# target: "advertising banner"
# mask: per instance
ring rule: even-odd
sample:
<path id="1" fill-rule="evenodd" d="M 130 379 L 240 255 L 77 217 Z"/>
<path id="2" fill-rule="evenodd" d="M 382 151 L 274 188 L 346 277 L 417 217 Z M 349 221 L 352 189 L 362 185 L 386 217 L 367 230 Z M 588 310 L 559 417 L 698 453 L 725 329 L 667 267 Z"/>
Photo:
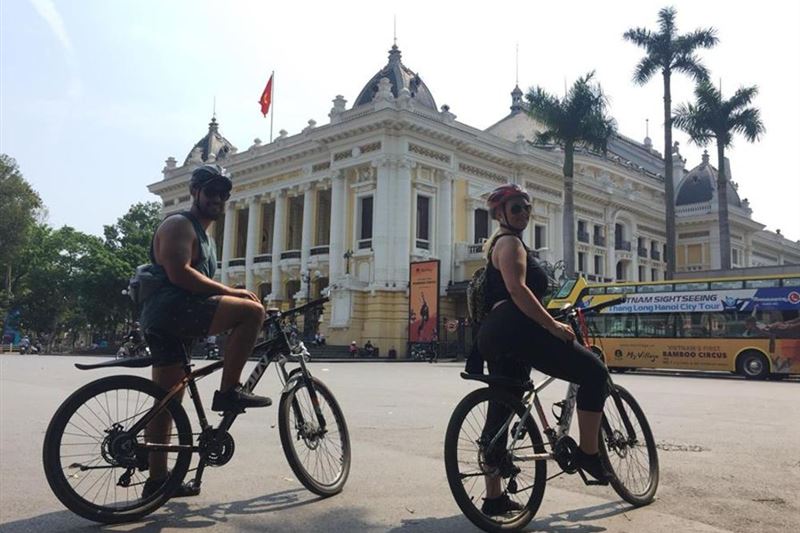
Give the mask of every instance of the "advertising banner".
<path id="1" fill-rule="evenodd" d="M 408 338 L 411 343 L 433 342 L 438 340 L 439 298 L 439 274 L 440 262 L 436 260 L 410 263 L 409 298 L 409 325 Z"/>
<path id="2" fill-rule="evenodd" d="M 734 290 L 698 291 L 659 293 L 642 293 L 628 294 L 626 302 L 606 309 L 602 312 L 609 313 L 652 313 L 734 311 L 744 312 L 756 310 L 785 310 L 800 309 L 800 293 L 790 287 L 745 289 Z M 612 299 L 618 295 L 600 295 L 583 298 L 579 307 L 586 307 Z"/>

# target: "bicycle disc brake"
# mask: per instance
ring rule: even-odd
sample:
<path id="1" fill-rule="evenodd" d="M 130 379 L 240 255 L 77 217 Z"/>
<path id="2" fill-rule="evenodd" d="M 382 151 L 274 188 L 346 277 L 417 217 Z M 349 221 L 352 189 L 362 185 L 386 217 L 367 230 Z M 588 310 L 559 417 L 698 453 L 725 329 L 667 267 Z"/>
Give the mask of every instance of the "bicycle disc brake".
<path id="1" fill-rule="evenodd" d="M 568 436 L 561 436 L 556 442 L 553 448 L 554 456 L 555 459 L 564 472 L 570 474 L 574 474 L 578 469 L 575 457 L 578 449 L 578 445 L 572 437 Z"/>

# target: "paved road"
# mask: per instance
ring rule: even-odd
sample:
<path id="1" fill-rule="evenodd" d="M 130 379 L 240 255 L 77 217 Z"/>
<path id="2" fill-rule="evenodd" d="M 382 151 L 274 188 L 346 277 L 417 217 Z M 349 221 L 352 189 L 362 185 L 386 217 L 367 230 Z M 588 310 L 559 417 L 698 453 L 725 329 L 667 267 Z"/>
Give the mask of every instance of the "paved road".
<path id="1" fill-rule="evenodd" d="M 458 532 L 475 530 L 460 514 L 448 490 L 442 460 L 443 433 L 451 411 L 460 398 L 474 386 L 459 379 L 457 364 L 393 363 L 317 363 L 314 372 L 334 390 L 347 415 L 353 446 L 353 467 L 344 493 L 323 501 L 306 491 L 293 477 L 280 448 L 274 407 L 251 412 L 239 419 L 233 429 L 237 454 L 225 468 L 207 470 L 202 494 L 198 498 L 174 500 L 140 523 L 103 528 L 110 531 L 173 532 L 191 528 L 209 532 L 245 531 L 370 532 Z M 549 483 L 540 512 L 528 529 L 579 532 L 649 532 L 696 531 L 775 532 L 800 531 L 800 414 L 800 385 L 796 382 L 748 382 L 732 377 L 681 377 L 666 375 L 621 375 L 614 379 L 633 391 L 647 413 L 660 447 L 661 482 L 656 503 L 637 510 L 620 501 L 610 488 L 584 486 L 576 476 L 562 476 Z M 0 532 L 96 531 L 99 527 L 64 510 L 48 488 L 41 468 L 41 443 L 47 423 L 60 402 L 79 385 L 112 371 L 77 372 L 72 363 L 97 358 L 1 355 L 0 364 Z M 564 390 L 560 383 L 544 391 L 545 404 L 557 400 Z M 258 389 L 275 393 L 278 379 L 270 371 Z M 209 398 L 218 378 L 214 375 L 201 383 L 201 392 Z"/>

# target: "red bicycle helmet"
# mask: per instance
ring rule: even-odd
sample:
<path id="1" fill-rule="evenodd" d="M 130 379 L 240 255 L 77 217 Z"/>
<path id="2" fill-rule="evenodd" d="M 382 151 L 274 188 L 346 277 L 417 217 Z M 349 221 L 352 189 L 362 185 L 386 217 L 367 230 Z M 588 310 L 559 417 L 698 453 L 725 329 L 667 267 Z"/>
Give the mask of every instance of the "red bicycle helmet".
<path id="1" fill-rule="evenodd" d="M 516 197 L 521 197 L 530 203 L 530 195 L 517 184 L 508 184 L 495 188 L 489 196 L 487 202 L 490 212 L 493 212 L 495 208 L 500 206 L 509 200 Z"/>

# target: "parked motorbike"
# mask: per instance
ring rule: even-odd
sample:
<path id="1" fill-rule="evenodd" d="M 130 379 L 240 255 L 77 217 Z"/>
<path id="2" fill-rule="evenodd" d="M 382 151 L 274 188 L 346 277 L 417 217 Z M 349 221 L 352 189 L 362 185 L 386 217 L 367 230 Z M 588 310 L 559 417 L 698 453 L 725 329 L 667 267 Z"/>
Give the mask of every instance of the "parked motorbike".
<path id="1" fill-rule="evenodd" d="M 138 343 L 134 343 L 130 341 L 126 341 L 121 345 L 116 354 L 116 359 L 121 359 L 131 357 L 143 357 L 150 356 L 150 352 L 149 348 L 145 342 Z"/>
<path id="2" fill-rule="evenodd" d="M 207 343 L 205 347 L 205 359 L 209 360 L 212 359 L 220 359 L 220 353 L 219 346 L 214 343 Z"/>

